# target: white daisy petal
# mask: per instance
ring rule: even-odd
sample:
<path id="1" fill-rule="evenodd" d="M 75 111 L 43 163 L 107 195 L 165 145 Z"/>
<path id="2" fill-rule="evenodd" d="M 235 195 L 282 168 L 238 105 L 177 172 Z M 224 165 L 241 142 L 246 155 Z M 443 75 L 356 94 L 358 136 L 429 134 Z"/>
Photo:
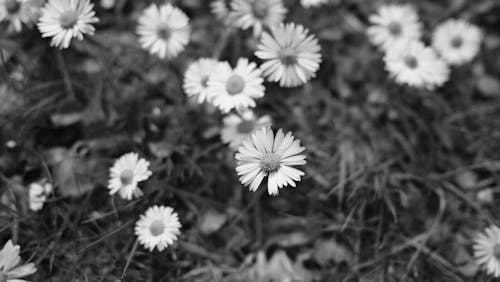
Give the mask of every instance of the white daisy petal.
<path id="1" fill-rule="evenodd" d="M 473 250 L 475 259 L 477 264 L 481 266 L 487 273 L 495 277 L 500 277 L 500 229 L 496 226 L 493 225 L 485 229 L 487 230 L 483 233 L 478 234 L 474 240 Z"/>

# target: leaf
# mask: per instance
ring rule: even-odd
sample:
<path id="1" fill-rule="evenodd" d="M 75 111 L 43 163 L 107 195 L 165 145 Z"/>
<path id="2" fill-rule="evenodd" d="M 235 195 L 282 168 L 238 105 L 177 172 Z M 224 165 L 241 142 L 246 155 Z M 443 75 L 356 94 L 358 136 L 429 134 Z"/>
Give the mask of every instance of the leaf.
<path id="1" fill-rule="evenodd" d="M 321 240 L 316 242 L 313 253 L 314 258 L 320 265 L 325 266 L 332 262 L 337 263 L 345 262 L 350 263 L 353 259 L 353 254 L 350 250 L 336 242 L 337 241 L 333 240 Z"/>
<path id="2" fill-rule="evenodd" d="M 224 224 L 227 220 L 227 216 L 225 214 L 221 213 L 214 209 L 209 209 L 209 210 L 205 212 L 199 222 L 199 228 L 202 233 L 206 235 L 207 235 L 211 234 L 220 230 L 220 229 Z"/>

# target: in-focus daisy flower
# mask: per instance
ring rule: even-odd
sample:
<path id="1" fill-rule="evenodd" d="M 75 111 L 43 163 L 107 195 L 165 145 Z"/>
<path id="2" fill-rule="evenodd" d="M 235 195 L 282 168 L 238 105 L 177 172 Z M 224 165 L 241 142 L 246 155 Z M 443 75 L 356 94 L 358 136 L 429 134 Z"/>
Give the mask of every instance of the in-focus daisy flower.
<path id="1" fill-rule="evenodd" d="M 231 21 L 232 17 L 232 9 L 231 4 L 232 0 L 215 0 L 210 3 L 211 12 L 215 15 L 217 19 L 223 21 L 224 23 L 228 23 Z"/>
<path id="2" fill-rule="evenodd" d="M 420 42 L 415 41 L 402 44 L 398 47 L 390 49 L 386 54 L 384 58 L 386 69 L 397 83 L 411 85 L 409 86 L 425 88 L 431 90 L 437 86 L 441 86 L 448 80 L 450 71 L 446 63 L 440 59 L 433 49 L 425 46 Z"/>
<path id="3" fill-rule="evenodd" d="M 32 274 L 36 272 L 36 268 L 34 264 L 30 263 L 22 265 L 18 265 L 21 259 L 19 255 L 20 251 L 20 245 L 14 245 L 10 239 L 0 251 L 0 282 L 21 282 L 26 280 L 18 279 Z"/>
<path id="4" fill-rule="evenodd" d="M 495 277 L 500 277 L 500 229 L 496 226 L 493 225 L 487 228 L 486 228 L 484 233 L 479 233 L 474 240 L 473 250 L 474 252 L 474 257 L 477 263 L 489 274 Z"/>
<path id="5" fill-rule="evenodd" d="M 30 210 L 34 211 L 38 211 L 42 209 L 44 204 L 47 199 L 47 198 L 52 192 L 53 188 L 51 184 L 45 180 L 44 181 L 31 183 L 29 186 L 29 206 Z"/>
<path id="6" fill-rule="evenodd" d="M 149 169 L 148 170 L 150 163 L 144 159 L 139 159 L 138 153 L 128 153 L 116 160 L 110 171 L 110 179 L 108 183 L 108 187 L 111 195 L 119 192 L 120 196 L 124 199 L 130 200 L 134 197 L 139 197 L 144 195 L 138 186 L 138 183 L 147 179 L 153 174 Z"/>
<path id="7" fill-rule="evenodd" d="M 241 115 L 235 114 L 230 114 L 223 119 L 224 128 L 221 131 L 221 138 L 224 143 L 228 144 L 233 149 L 237 149 L 241 145 L 244 140 L 248 139 L 253 132 L 264 127 L 270 127 L 272 124 L 271 118 L 269 115 L 265 115 L 259 118 L 256 116 L 252 110 L 244 110 Z"/>
<path id="8" fill-rule="evenodd" d="M 284 20 L 287 10 L 281 0 L 233 0 L 232 4 L 234 19 L 235 17 L 235 24 L 242 29 L 246 29 L 253 27 L 254 36 L 260 35 L 265 27 L 271 27 L 279 24 Z"/>
<path id="9" fill-rule="evenodd" d="M 208 58 L 202 58 L 197 61 L 191 64 L 185 73 L 183 87 L 185 92 L 188 96 L 193 97 L 200 103 L 210 100 L 211 96 L 208 90 L 208 83 L 209 79 L 214 72 L 217 68 L 219 63 L 217 60 Z"/>
<path id="10" fill-rule="evenodd" d="M 320 6 L 318 5 L 324 4 L 328 2 L 328 0 L 301 0 L 300 2 L 302 6 L 306 8 Z"/>
<path id="11" fill-rule="evenodd" d="M 386 5 L 379 8 L 378 12 L 369 18 L 371 25 L 367 31 L 368 36 L 371 42 L 386 51 L 392 48 L 402 42 L 419 40 L 421 36 L 421 25 L 417 13 L 412 6 L 406 5 Z"/>
<path id="12" fill-rule="evenodd" d="M 281 87 L 294 87 L 305 83 L 314 77 L 321 61 L 320 46 L 317 39 L 312 35 L 308 35 L 308 30 L 302 26 L 290 23 L 288 24 L 281 24 L 270 29 L 272 34 L 266 33 L 262 35 L 261 40 L 255 55 L 265 61 L 260 67 L 269 81 L 275 82 L 279 81 Z"/>
<path id="13" fill-rule="evenodd" d="M 182 51 L 189 42 L 190 34 L 189 19 L 184 12 L 168 3 L 160 6 L 153 4 L 146 8 L 139 19 L 139 23 L 137 31 L 140 37 L 139 41 L 142 47 L 148 50 L 151 54 L 156 55 L 162 59 L 176 57 Z"/>
<path id="14" fill-rule="evenodd" d="M 237 63 L 236 67 L 233 70 L 227 62 L 220 63 L 216 71 L 208 82 L 209 89 L 208 90 L 213 96 L 213 104 L 218 107 L 222 111 L 226 113 L 235 108 L 237 109 L 244 108 L 255 107 L 255 103 L 254 99 L 263 97 L 265 89 L 263 82 L 262 73 L 255 63 L 251 63 L 245 58 L 240 58 Z"/>
<path id="15" fill-rule="evenodd" d="M 71 42 L 71 39 L 76 37 L 80 40 L 83 40 L 83 34 L 94 34 L 95 29 L 92 24 L 99 21 L 93 10 L 94 5 L 88 0 L 49 0 L 41 10 L 42 15 L 41 16 L 38 23 L 38 27 L 43 37 L 52 37 L 51 46 L 56 46 L 60 48 L 68 48 Z"/>
<path id="16" fill-rule="evenodd" d="M 245 140 L 236 153 L 237 165 L 236 170 L 242 184 L 249 187 L 251 191 L 256 191 L 266 175 L 268 178 L 267 188 L 270 195 L 278 195 L 278 189 L 290 185 L 295 188 L 295 181 L 299 181 L 305 173 L 291 166 L 307 164 L 305 160 L 306 156 L 300 153 L 304 151 L 304 147 L 300 146 L 300 141 L 295 139 L 289 131 L 285 136 L 281 128 L 274 137 L 273 131 L 269 128 L 262 128 L 251 135 L 250 139 Z"/>
<path id="17" fill-rule="evenodd" d="M 479 51 L 482 38 L 482 31 L 476 26 L 472 25 L 465 21 L 461 20 L 448 20 L 437 27 L 432 38 L 432 44 L 434 48 L 441 56 L 445 61 L 451 65 L 458 65 L 466 63 L 472 60 L 476 56 Z"/>
<path id="18" fill-rule="evenodd" d="M 135 229 L 135 233 L 139 241 L 143 246 L 151 251 L 156 247 L 158 251 L 162 251 L 172 244 L 173 244 L 180 232 L 181 225 L 179 221 L 178 216 L 171 207 L 159 206 L 152 206 L 140 218 L 136 223 Z"/>
<path id="19" fill-rule="evenodd" d="M 32 18 L 32 5 L 30 0 L 0 0 L 0 22 L 5 21 L 9 21 L 9 29 L 19 32 L 22 30 L 22 23 L 27 24 L 31 22 Z"/>

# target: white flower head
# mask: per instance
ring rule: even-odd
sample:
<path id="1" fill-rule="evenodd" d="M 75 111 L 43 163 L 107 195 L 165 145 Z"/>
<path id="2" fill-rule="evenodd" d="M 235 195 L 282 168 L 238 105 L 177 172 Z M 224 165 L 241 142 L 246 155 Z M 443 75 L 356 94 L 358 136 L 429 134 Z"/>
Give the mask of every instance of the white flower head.
<path id="1" fill-rule="evenodd" d="M 264 127 L 270 127 L 272 124 L 271 118 L 268 114 L 261 117 L 257 117 L 252 110 L 247 109 L 239 115 L 234 113 L 224 117 L 223 122 L 224 126 L 221 131 L 221 138 L 224 143 L 229 144 L 230 148 L 237 149 L 241 145 L 244 140 L 248 139 L 253 132 Z"/>
<path id="2" fill-rule="evenodd" d="M 434 48 L 441 56 L 445 61 L 451 65 L 460 65 L 471 61 L 479 52 L 482 38 L 482 31 L 476 26 L 472 25 L 465 21 L 461 20 L 448 20 L 437 27 L 432 36 L 432 44 Z"/>
<path id="3" fill-rule="evenodd" d="M 433 49 L 425 46 L 421 42 L 415 41 L 400 45 L 388 51 L 384 58 L 386 69 L 398 84 L 406 84 L 414 87 L 425 88 L 431 90 L 438 86 L 442 86 L 449 78 L 450 71 L 448 65 L 441 59 L 438 56 Z"/>
<path id="4" fill-rule="evenodd" d="M 150 163 L 144 159 L 139 159 L 138 153 L 129 153 L 118 158 L 110 169 L 110 179 L 108 183 L 108 187 L 111 195 L 119 192 L 120 196 L 124 199 L 130 200 L 134 197 L 139 197 L 144 194 L 138 186 L 139 182 L 146 180 L 153 174 L 149 169 L 148 170 Z"/>
<path id="5" fill-rule="evenodd" d="M 49 0 L 41 10 L 42 15 L 41 16 L 38 23 L 38 27 L 43 37 L 52 37 L 51 46 L 56 46 L 60 48 L 68 48 L 72 38 L 78 38 L 79 40 L 83 40 L 83 34 L 94 34 L 95 29 L 92 24 L 99 21 L 93 10 L 94 5 L 88 0 Z"/>
<path id="6" fill-rule="evenodd" d="M 34 264 L 30 263 L 22 265 L 18 265 L 21 259 L 19 255 L 20 251 L 20 245 L 14 245 L 10 239 L 0 251 L 0 282 L 20 282 L 25 280 L 18 279 L 32 274 L 36 272 L 37 270 Z"/>
<path id="7" fill-rule="evenodd" d="M 171 207 L 159 206 L 153 206 L 148 209 L 140 218 L 136 223 L 135 229 L 135 233 L 139 241 L 143 246 L 151 251 L 156 247 L 158 251 L 162 251 L 174 243 L 180 233 L 181 224 L 180 224 L 178 216 Z"/>
<path id="8" fill-rule="evenodd" d="M 266 33 L 262 35 L 261 40 L 255 55 L 259 58 L 265 61 L 260 67 L 269 81 L 275 82 L 279 81 L 281 87 L 294 87 L 306 83 L 314 76 L 319 67 L 321 61 L 320 46 L 317 39 L 313 35 L 309 35 L 307 29 L 300 25 L 290 23 L 288 24 L 281 24 L 270 29 L 272 34 Z"/>
<path id="9" fill-rule="evenodd" d="M 217 60 L 209 58 L 202 58 L 194 62 L 190 65 L 185 73 L 184 77 L 183 88 L 186 94 L 190 97 L 195 97 L 199 104 L 209 100 L 213 97 L 211 96 L 208 87 L 208 82 L 210 78 L 216 71 L 218 67 L 219 62 Z"/>
<path id="10" fill-rule="evenodd" d="M 235 19 L 235 24 L 242 29 L 247 29 L 253 26 L 253 32 L 254 36 L 259 36 L 265 27 L 271 27 L 280 23 L 284 20 L 287 10 L 281 0 L 233 0 L 231 4 L 233 11 L 233 15 Z"/>
<path id="11" fill-rule="evenodd" d="M 495 277 L 500 277 L 500 229 L 496 226 L 493 225 L 487 228 L 486 228 L 484 233 L 479 233 L 474 240 L 473 250 L 474 252 L 474 257 L 477 263 L 489 274 Z"/>
<path id="12" fill-rule="evenodd" d="M 233 17 L 232 9 L 231 4 L 232 0 L 215 0 L 210 3 L 211 12 L 215 15 L 218 20 L 222 21 L 226 24 L 230 23 L 232 21 Z"/>
<path id="13" fill-rule="evenodd" d="M 220 63 L 216 71 L 208 82 L 209 89 L 207 90 L 214 96 L 212 103 L 225 113 L 226 113 L 233 109 L 247 108 L 256 106 L 254 99 L 263 97 L 265 89 L 263 82 L 262 73 L 255 63 L 251 63 L 245 58 L 240 58 L 233 70 L 227 62 Z"/>
<path id="14" fill-rule="evenodd" d="M 368 28 L 367 33 L 370 40 L 373 44 L 379 46 L 382 50 L 386 51 L 403 42 L 419 40 L 421 36 L 421 32 L 422 26 L 419 20 L 417 13 L 413 7 L 409 5 L 385 5 L 379 8 L 378 12 L 370 17 L 371 26 Z"/>
<path id="15" fill-rule="evenodd" d="M 303 7 L 308 8 L 312 7 L 316 7 L 322 4 L 324 4 L 328 2 L 328 0 L 301 0 L 300 2 Z"/>
<path id="16" fill-rule="evenodd" d="M 30 210 L 34 211 L 38 211 L 42 209 L 47 198 L 52 192 L 53 188 L 51 184 L 45 180 L 43 180 L 43 181 L 31 183 L 29 186 L 29 206 Z"/>
<path id="17" fill-rule="evenodd" d="M 265 177 L 269 177 L 267 186 L 269 195 L 278 195 L 278 189 L 290 185 L 296 187 L 295 181 L 300 181 L 304 173 L 292 166 L 302 165 L 306 164 L 306 155 L 300 154 L 306 149 L 300 145 L 300 141 L 294 138 L 290 131 L 285 135 L 281 129 L 274 135 L 273 131 L 269 128 L 263 128 L 252 134 L 250 139 L 245 140 L 239 148 L 236 154 L 237 165 L 236 170 L 242 184 L 249 187 L 251 191 L 256 191 Z"/>
<path id="18" fill-rule="evenodd" d="M 184 50 L 190 39 L 190 34 L 189 19 L 183 11 L 178 8 L 173 6 L 169 3 L 159 6 L 152 4 L 144 10 L 138 21 L 138 25 L 137 32 L 140 37 L 139 41 L 142 47 L 162 59 L 175 57 Z"/>
<path id="19" fill-rule="evenodd" d="M 13 30 L 16 32 L 21 32 L 23 23 L 26 24 L 31 23 L 32 19 L 32 12 L 33 6 L 29 0 L 0 0 L 0 22 L 5 21 L 9 22 L 9 29 Z"/>

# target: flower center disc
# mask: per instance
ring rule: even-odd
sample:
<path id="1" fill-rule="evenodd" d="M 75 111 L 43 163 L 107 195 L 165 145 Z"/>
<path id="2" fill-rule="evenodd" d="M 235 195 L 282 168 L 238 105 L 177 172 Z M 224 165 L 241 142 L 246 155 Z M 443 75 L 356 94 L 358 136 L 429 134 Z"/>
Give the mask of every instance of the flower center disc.
<path id="1" fill-rule="evenodd" d="M 417 59 L 413 56 L 411 55 L 407 55 L 404 60 L 405 64 L 410 68 L 413 69 L 417 68 L 418 64 L 418 63 Z"/>
<path id="2" fill-rule="evenodd" d="M 297 59 L 296 52 L 294 52 L 294 50 L 289 49 L 285 49 L 280 52 L 280 59 L 283 64 L 287 66 L 293 65 L 297 63 Z"/>
<path id="3" fill-rule="evenodd" d="M 463 43 L 463 39 L 461 37 L 457 36 L 455 37 L 451 40 L 451 46 L 454 48 L 459 48 L 461 47 Z"/>
<path id="4" fill-rule="evenodd" d="M 163 24 L 165 23 L 161 24 L 157 27 L 157 33 L 158 37 L 164 40 L 168 40 L 169 39 L 171 35 L 171 31 L 167 24 Z"/>
<path id="5" fill-rule="evenodd" d="M 269 173 L 274 172 L 280 167 L 280 159 L 276 154 L 272 153 L 266 153 L 261 160 L 261 166 L 264 171 Z"/>
<path id="6" fill-rule="evenodd" d="M 389 32 L 394 36 L 398 36 L 401 35 L 402 31 L 402 28 L 400 23 L 396 22 L 391 22 L 390 24 L 389 22 L 388 28 Z"/>
<path id="7" fill-rule="evenodd" d="M 207 88 L 208 86 L 208 82 L 209 78 L 208 76 L 204 76 L 202 77 L 200 82 L 203 88 Z"/>
<path id="8" fill-rule="evenodd" d="M 243 120 L 238 124 L 237 129 L 239 133 L 250 133 L 254 128 L 254 122 L 250 120 Z"/>
<path id="9" fill-rule="evenodd" d="M 125 169 L 120 175 L 120 180 L 122 184 L 122 185 L 126 186 L 131 184 L 134 176 L 133 171 L 129 169 Z"/>
<path id="10" fill-rule="evenodd" d="M 256 18 L 263 19 L 268 15 L 269 8 L 267 4 L 266 3 L 267 0 L 256 0 L 258 1 L 254 1 L 252 7 L 252 11 Z"/>
<path id="11" fill-rule="evenodd" d="M 59 20 L 60 24 L 63 29 L 69 29 L 74 27 L 78 20 L 78 14 L 74 11 L 65 11 L 60 15 Z"/>
<path id="12" fill-rule="evenodd" d="M 9 14 L 14 14 L 20 10 L 21 4 L 18 0 L 7 0 L 4 4 L 6 9 Z M 0 280 L 0 282 L 2 282 L 2 280 Z"/>
<path id="13" fill-rule="evenodd" d="M 245 82 L 241 76 L 234 74 L 236 75 L 233 75 L 227 80 L 226 85 L 226 90 L 230 95 L 234 95 L 238 94 L 242 92 L 245 86 Z"/>
<path id="14" fill-rule="evenodd" d="M 150 232 L 153 236 L 158 236 L 162 234 L 163 234 L 165 226 L 162 220 L 156 220 L 151 223 L 149 228 Z"/>

